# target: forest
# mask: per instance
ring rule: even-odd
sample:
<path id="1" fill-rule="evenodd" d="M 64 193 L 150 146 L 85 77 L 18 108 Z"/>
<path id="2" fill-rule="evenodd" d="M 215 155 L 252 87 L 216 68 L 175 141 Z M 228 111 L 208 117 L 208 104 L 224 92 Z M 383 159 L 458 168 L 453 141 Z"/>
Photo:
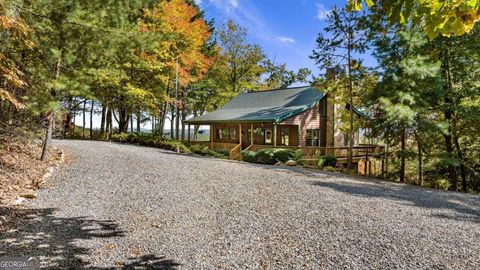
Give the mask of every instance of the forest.
<path id="1" fill-rule="evenodd" d="M 185 140 L 185 120 L 216 109 L 241 92 L 287 87 L 293 85 L 318 85 L 335 95 L 336 102 L 352 104 L 369 116 L 370 137 L 379 138 L 386 147 L 388 178 L 421 186 L 434 183 L 451 190 L 469 192 L 480 192 L 480 36 L 480 1 L 411 1 L 389 0 L 346 1 L 345 6 L 334 7 L 327 16 L 327 27 L 320 29 L 310 57 L 318 67 L 318 72 L 305 68 L 290 70 L 287 65 L 268 58 L 261 46 L 250 41 L 247 29 L 232 20 L 217 26 L 194 0 L 137 0 L 133 1 L 103 0 L 76 1 L 66 0 L 1 0 L 0 8 L 0 149 L 7 137 L 32 132 L 43 140 L 43 150 L 39 159 L 46 160 L 51 138 L 78 137 L 108 141 L 114 133 L 140 132 L 144 123 L 150 123 L 155 135 L 162 137 L 165 129 L 183 131 L 169 134 L 171 140 Z M 345 133 L 352 134 L 360 127 L 351 114 L 342 115 L 347 123 Z M 368 53 L 375 57 L 379 66 L 364 66 L 361 56 Z M 326 84 L 326 68 L 334 68 L 339 76 Z M 93 115 L 100 115 L 101 123 L 98 130 L 92 128 Z M 76 114 L 83 117 L 82 123 L 74 122 Z M 88 120 L 90 129 L 84 129 Z"/>

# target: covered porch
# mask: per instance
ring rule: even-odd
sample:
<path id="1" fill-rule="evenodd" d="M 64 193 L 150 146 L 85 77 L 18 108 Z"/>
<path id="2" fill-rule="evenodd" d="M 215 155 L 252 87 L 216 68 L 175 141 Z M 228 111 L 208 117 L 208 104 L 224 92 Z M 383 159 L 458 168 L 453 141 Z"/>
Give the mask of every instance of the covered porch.
<path id="1" fill-rule="evenodd" d="M 241 160 L 241 150 L 249 150 L 263 148 L 300 146 L 300 130 L 298 125 L 280 125 L 270 122 L 251 122 L 249 123 L 240 123 L 210 124 L 210 131 L 209 141 L 195 141 L 188 137 L 188 142 L 192 144 L 200 144 L 208 147 L 213 150 L 228 150 L 230 153 L 230 158 L 233 159 Z M 190 134 L 191 126 L 189 123 L 188 128 L 188 134 Z"/>
<path id="2" fill-rule="evenodd" d="M 248 150 L 256 152 L 262 149 L 271 148 L 281 148 L 295 150 L 301 150 L 303 159 L 308 164 L 314 164 L 317 160 L 318 156 L 335 156 L 340 164 L 347 162 L 348 151 L 348 147 L 344 146 L 336 147 L 326 146 L 324 138 L 325 134 L 312 132 L 306 132 L 303 139 L 299 125 L 278 124 L 270 122 L 253 122 L 247 123 L 210 124 L 210 135 L 208 141 L 197 141 L 188 139 L 188 143 L 206 146 L 212 150 L 227 150 L 231 159 L 238 160 L 242 160 L 242 151 Z M 384 161 L 383 156 L 384 150 L 384 146 L 362 144 L 353 147 L 353 162 L 359 164 L 359 172 L 366 175 L 373 175 L 383 174 L 384 168 Z M 187 125 L 189 130 L 188 134 L 190 134 L 191 126 Z"/>

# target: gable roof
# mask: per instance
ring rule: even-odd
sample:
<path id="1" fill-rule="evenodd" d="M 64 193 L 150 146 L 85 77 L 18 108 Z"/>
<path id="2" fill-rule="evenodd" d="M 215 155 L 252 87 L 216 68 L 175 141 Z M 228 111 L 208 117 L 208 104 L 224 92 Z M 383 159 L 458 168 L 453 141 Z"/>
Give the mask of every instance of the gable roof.
<path id="1" fill-rule="evenodd" d="M 219 109 L 201 116 L 191 118 L 185 123 L 194 124 L 228 123 L 249 122 L 280 122 L 290 117 L 308 110 L 324 97 L 325 93 L 320 91 L 315 87 L 308 86 L 306 87 L 301 87 L 280 89 L 241 93 Z"/>

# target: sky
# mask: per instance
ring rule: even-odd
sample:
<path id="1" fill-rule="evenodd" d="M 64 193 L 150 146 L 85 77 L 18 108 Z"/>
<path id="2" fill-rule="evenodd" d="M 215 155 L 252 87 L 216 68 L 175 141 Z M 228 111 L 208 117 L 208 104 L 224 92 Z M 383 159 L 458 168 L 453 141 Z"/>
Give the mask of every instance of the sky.
<path id="1" fill-rule="evenodd" d="M 248 29 L 248 37 L 251 42 L 258 44 L 262 47 L 268 58 L 273 59 L 276 64 L 286 63 L 288 69 L 310 68 L 316 76 L 319 72 L 313 60 L 309 58 L 315 46 L 315 41 L 318 35 L 326 25 L 326 16 L 334 5 L 340 7 L 345 5 L 347 0 L 232 0 L 195 0 L 205 12 L 207 20 L 214 19 L 217 27 L 225 23 L 230 19 Z M 368 53 L 362 57 L 366 66 L 373 66 L 376 62 Z"/>

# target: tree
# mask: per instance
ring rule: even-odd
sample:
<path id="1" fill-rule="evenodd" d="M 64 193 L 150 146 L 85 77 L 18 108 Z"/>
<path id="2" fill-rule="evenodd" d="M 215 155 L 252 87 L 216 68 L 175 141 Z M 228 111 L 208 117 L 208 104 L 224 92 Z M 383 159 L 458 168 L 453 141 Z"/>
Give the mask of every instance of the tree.
<path id="1" fill-rule="evenodd" d="M 261 65 L 262 61 L 266 58 L 260 47 L 256 44 L 249 43 L 246 38 L 247 30 L 230 20 L 226 25 L 223 25 L 217 34 L 221 49 L 221 57 L 220 61 L 224 64 L 223 68 L 225 85 L 228 87 L 227 91 L 233 95 L 239 94 L 238 93 L 243 90 L 251 90 L 259 88 L 260 76 L 264 73 L 264 69 Z"/>
<path id="2" fill-rule="evenodd" d="M 178 100 L 177 85 L 179 92 L 186 88 L 189 84 L 197 81 L 203 77 L 212 64 L 210 51 L 208 51 L 208 46 L 213 30 L 212 26 L 203 19 L 203 15 L 198 6 L 191 2 L 186 2 L 182 0 L 176 0 L 162 2 L 151 9 L 145 11 L 140 26 L 143 31 L 148 32 L 161 33 L 164 38 L 158 41 L 154 42 L 154 50 L 144 52 L 154 63 L 166 65 L 162 68 L 162 84 L 164 88 L 169 96 L 165 103 L 161 106 L 162 117 L 160 127 L 163 131 L 163 125 L 166 114 L 167 106 L 170 105 L 171 111 L 172 137 L 175 122 L 175 130 L 179 131 L 180 111 L 182 109 L 182 118 L 185 118 L 185 99 Z M 178 68 L 179 81 L 174 83 L 177 71 L 177 62 Z M 185 97 L 182 91 L 179 96 Z"/>
<path id="3" fill-rule="evenodd" d="M 383 10 L 373 7 L 370 19 L 372 23 L 370 26 L 372 43 L 375 48 L 375 54 L 380 64 L 381 79 L 376 90 L 368 96 L 370 106 L 378 108 L 377 121 L 377 129 L 379 134 L 385 133 L 386 137 L 398 141 L 401 147 L 393 150 L 398 151 L 401 161 L 399 166 L 400 178 L 405 179 L 408 173 L 411 178 L 412 167 L 405 163 L 405 155 L 408 159 L 417 155 L 418 182 L 422 183 L 425 177 L 429 183 L 449 178 L 451 189 L 456 190 L 458 173 L 462 178 L 462 190 L 474 189 L 473 165 L 469 160 L 475 155 L 465 154 L 466 145 L 474 141 L 470 127 L 475 125 L 471 120 L 476 121 L 471 112 L 478 110 L 468 105 L 478 102 L 478 81 L 475 67 L 480 59 L 478 55 L 478 33 L 476 28 L 467 34 L 456 37 L 440 37 L 429 41 L 419 26 L 408 26 L 400 23 L 392 24 L 387 22 L 386 14 Z M 469 127 L 465 129 L 466 124 L 457 124 L 469 122 Z M 416 145 L 416 151 L 411 147 Z"/>
<path id="4" fill-rule="evenodd" d="M 352 168 L 354 137 L 354 114 L 353 110 L 354 102 L 354 82 L 358 76 L 354 74 L 361 70 L 361 61 L 355 58 L 355 53 L 363 53 L 367 47 L 366 37 L 366 33 L 363 27 L 363 14 L 348 12 L 346 8 L 340 8 L 334 7 L 327 16 L 328 26 L 323 29 L 329 36 L 319 33 L 316 43 L 316 48 L 311 57 L 322 70 L 334 66 L 340 66 L 346 68 L 346 73 L 345 78 L 349 109 L 348 134 L 349 145 L 347 161 L 349 170 Z"/>
<path id="5" fill-rule="evenodd" d="M 368 7 L 381 6 L 391 23 L 398 23 L 405 24 L 412 21 L 415 25 L 422 25 L 426 34 L 432 39 L 440 35 L 449 36 L 454 35 L 459 36 L 470 32 L 474 27 L 476 22 L 480 20 L 480 0 L 458 0 L 454 1 L 432 0 L 417 0 L 413 1 L 405 0 L 348 0 L 349 10 L 361 11 L 362 7 L 362 3 L 367 3 Z"/>
<path id="6" fill-rule="evenodd" d="M 263 63 L 265 70 L 265 74 L 266 78 L 264 81 L 263 89 L 267 89 L 284 88 L 288 87 L 297 82 L 301 82 L 305 83 L 308 81 L 308 77 L 311 75 L 311 71 L 307 68 L 302 68 L 297 71 L 288 70 L 285 63 L 277 65 L 271 60 L 267 59 Z"/>
<path id="7" fill-rule="evenodd" d="M 15 52 L 19 48 L 32 49 L 34 44 L 29 37 L 31 30 L 26 24 L 23 19 L 17 15 L 17 10 L 11 2 L 7 1 L 0 3 L 0 31 L 2 34 L 2 38 L 0 42 L 0 102 L 7 102 L 15 108 L 20 109 L 26 108 L 24 104 L 15 93 L 20 89 L 22 89 L 28 85 L 22 75 L 24 73 L 20 70 L 21 60 Z"/>

